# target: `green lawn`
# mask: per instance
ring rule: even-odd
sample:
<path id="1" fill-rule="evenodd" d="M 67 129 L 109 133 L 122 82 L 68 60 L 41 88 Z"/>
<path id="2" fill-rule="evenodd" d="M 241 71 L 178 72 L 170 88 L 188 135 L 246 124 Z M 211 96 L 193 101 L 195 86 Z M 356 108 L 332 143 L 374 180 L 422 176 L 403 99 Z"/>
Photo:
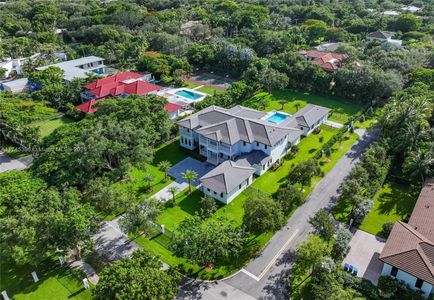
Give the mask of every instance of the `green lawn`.
<path id="1" fill-rule="evenodd" d="M 16 266 L 8 263 L 2 259 L 1 264 L 1 273 L 0 290 L 7 290 L 10 299 L 25 300 L 37 300 L 41 299 L 48 300 L 54 300 L 71 299 L 84 300 L 91 299 L 91 290 L 84 290 L 81 280 L 86 276 L 79 270 L 72 270 L 68 268 L 59 268 L 55 262 L 48 262 L 44 264 L 36 269 L 40 281 L 34 284 L 31 273 L 35 268 L 28 266 Z"/>
<path id="2" fill-rule="evenodd" d="M 216 89 L 208 86 L 202 86 L 202 87 L 197 89 L 197 91 L 205 93 L 209 95 L 212 95 L 222 93 L 225 91 L 223 90 Z"/>
<path id="3" fill-rule="evenodd" d="M 407 185 L 390 180 L 388 180 L 383 186 L 374 199 L 374 206 L 359 228 L 365 231 L 381 237 L 382 225 L 387 222 L 395 222 L 395 221 L 408 219 L 414 207 L 418 197 L 417 192 L 412 189 Z"/>
<path id="4" fill-rule="evenodd" d="M 166 228 L 172 231 L 175 231 L 176 227 L 185 219 L 194 215 L 200 212 L 200 200 L 203 195 L 201 191 L 195 189 L 190 195 L 188 188 L 176 195 L 177 205 L 173 207 L 167 208 L 162 213 L 157 221 L 158 224 L 164 224 Z"/>
<path id="5" fill-rule="evenodd" d="M 189 151 L 179 145 L 179 138 L 170 141 L 162 145 L 155 149 L 154 156 L 153 165 L 156 166 L 162 161 L 166 160 L 170 162 L 172 166 L 184 159 L 188 155 Z"/>
<path id="6" fill-rule="evenodd" d="M 32 125 L 35 126 L 39 127 L 40 133 L 42 137 L 48 136 L 50 134 L 56 129 L 61 126 L 69 123 L 74 122 L 74 121 L 65 117 L 57 117 L 55 118 L 37 122 Z"/>
<path id="7" fill-rule="evenodd" d="M 323 125 L 320 134 L 312 134 L 302 139 L 298 146 L 299 150 L 293 159 L 289 159 L 284 158 L 284 164 L 275 171 L 269 170 L 255 181 L 252 186 L 257 189 L 271 194 L 277 191 L 278 188 L 281 184 L 286 183 L 286 177 L 291 168 L 302 161 L 306 160 L 315 156 L 316 152 L 320 149 L 322 144 L 326 143 L 330 139 L 339 131 L 338 129 Z M 324 139 L 321 144 L 320 138 Z"/>
<path id="8" fill-rule="evenodd" d="M 250 99 L 245 101 L 242 105 L 266 111 L 275 110 L 282 110 L 282 105 L 279 100 L 285 100 L 286 102 L 283 107 L 283 111 L 292 114 L 309 103 L 326 107 L 332 109 L 332 113 L 329 117 L 330 121 L 335 121 L 341 123 L 347 122 L 350 117 L 364 108 L 358 103 L 335 97 L 315 95 L 310 93 L 303 93 L 291 90 L 279 90 L 277 91 L 273 91 L 271 95 L 267 95 L 267 93 L 259 93 Z M 258 105 L 258 99 L 265 96 L 267 100 L 267 107 L 264 109 Z"/>

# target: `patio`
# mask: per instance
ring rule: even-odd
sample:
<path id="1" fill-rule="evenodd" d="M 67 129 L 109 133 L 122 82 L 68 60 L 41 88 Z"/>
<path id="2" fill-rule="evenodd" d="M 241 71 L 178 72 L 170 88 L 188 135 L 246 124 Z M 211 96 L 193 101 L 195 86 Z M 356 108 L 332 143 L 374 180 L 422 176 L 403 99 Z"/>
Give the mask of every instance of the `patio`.
<path id="1" fill-rule="evenodd" d="M 348 254 L 343 261 L 343 263 L 347 263 L 358 268 L 358 272 L 357 276 L 362 277 L 370 281 L 376 285 L 381 274 L 383 263 L 379 259 L 380 254 L 382 251 L 385 244 L 385 240 L 360 230 L 356 230 L 350 243 L 351 248 Z"/>
<path id="2" fill-rule="evenodd" d="M 199 185 L 199 178 L 207 173 L 215 167 L 211 164 L 206 162 L 202 162 L 198 160 L 194 159 L 190 157 L 188 157 L 176 164 L 168 170 L 168 174 L 174 178 L 176 182 L 181 183 L 186 182 L 182 175 L 186 170 L 190 170 L 195 171 L 198 175 L 196 180 L 192 182 L 192 185 L 196 187 Z"/>

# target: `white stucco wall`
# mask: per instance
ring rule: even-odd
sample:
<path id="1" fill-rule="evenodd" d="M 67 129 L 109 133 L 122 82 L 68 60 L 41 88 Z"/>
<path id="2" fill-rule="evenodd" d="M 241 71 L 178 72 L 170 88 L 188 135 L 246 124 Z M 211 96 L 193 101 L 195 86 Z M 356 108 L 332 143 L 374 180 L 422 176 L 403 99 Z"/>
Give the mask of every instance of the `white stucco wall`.
<path id="1" fill-rule="evenodd" d="M 197 134 L 194 133 L 193 130 L 188 129 L 180 126 L 179 128 L 180 140 L 180 146 L 190 150 L 194 150 L 197 146 Z"/>
<path id="2" fill-rule="evenodd" d="M 241 188 L 238 186 L 233 190 L 227 194 L 224 193 L 222 198 L 220 193 L 215 193 L 212 190 L 208 191 L 207 187 L 202 186 L 202 190 L 205 195 L 208 195 L 217 200 L 225 204 L 229 203 L 234 199 L 253 182 L 253 175 L 248 178 L 248 179 L 243 181 L 241 184 Z"/>
<path id="3" fill-rule="evenodd" d="M 415 283 L 416 285 L 417 278 L 403 271 L 398 269 L 398 271 L 396 277 L 395 277 L 397 280 L 406 282 L 410 287 L 411 288 L 416 290 Z M 424 281 L 421 290 L 427 298 L 429 296 L 432 291 L 433 287 L 434 286 Z M 384 263 L 382 272 L 382 276 L 391 276 L 391 274 L 392 266 L 388 265 L 389 264 Z"/>

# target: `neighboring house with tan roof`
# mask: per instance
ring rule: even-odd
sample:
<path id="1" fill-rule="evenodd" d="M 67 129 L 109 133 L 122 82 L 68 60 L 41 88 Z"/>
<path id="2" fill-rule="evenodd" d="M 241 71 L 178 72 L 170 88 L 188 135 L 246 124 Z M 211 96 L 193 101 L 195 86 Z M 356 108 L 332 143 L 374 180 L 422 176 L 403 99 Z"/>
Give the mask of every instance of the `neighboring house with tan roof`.
<path id="1" fill-rule="evenodd" d="M 298 144 L 302 136 L 306 136 L 327 120 L 330 109 L 313 105 L 308 105 L 292 116 L 284 112 L 272 111 L 268 113 L 240 106 L 227 109 L 215 106 L 211 106 L 177 122 L 180 135 L 180 146 L 192 150 L 198 149 L 200 155 L 206 157 L 208 162 L 215 165 L 225 162 L 224 169 L 217 169 L 223 175 L 215 178 L 224 179 L 227 172 L 235 172 L 247 167 L 259 176 L 266 172 L 271 166 L 282 159 L 294 145 Z M 248 185 L 252 182 L 241 176 L 235 176 L 231 182 L 237 189 L 232 193 L 231 187 L 226 187 L 217 191 L 208 186 L 211 191 L 209 194 L 218 200 L 227 203 L 233 199 L 233 195 L 241 189 L 245 188 L 244 183 Z M 213 172 L 204 176 L 200 180 L 215 176 Z M 220 185 L 226 185 L 226 180 L 221 180 Z M 231 161 L 230 165 L 225 161 Z"/>
<path id="2" fill-rule="evenodd" d="M 346 57 L 346 55 L 338 53 L 314 50 L 310 50 L 306 51 L 300 51 L 299 53 L 305 57 L 308 61 L 311 61 L 317 64 L 324 70 L 329 72 L 333 72 L 337 70 L 340 66 L 341 65 L 341 61 Z"/>
<path id="3" fill-rule="evenodd" d="M 395 223 L 387 241 L 380 256 L 380 260 L 384 263 L 382 275 L 387 276 L 392 276 L 398 280 L 402 280 L 408 284 L 411 288 L 421 290 L 426 297 L 433 293 L 434 281 L 434 178 L 426 181 L 422 189 L 408 224 L 400 221 Z"/>

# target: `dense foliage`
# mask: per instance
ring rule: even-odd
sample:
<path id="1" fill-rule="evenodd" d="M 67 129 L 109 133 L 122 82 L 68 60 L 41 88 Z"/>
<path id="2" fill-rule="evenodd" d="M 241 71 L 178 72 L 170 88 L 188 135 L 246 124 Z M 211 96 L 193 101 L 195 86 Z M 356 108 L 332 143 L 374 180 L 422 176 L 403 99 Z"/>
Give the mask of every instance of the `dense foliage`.
<path id="1" fill-rule="evenodd" d="M 32 170 L 39 176 L 44 179 L 50 184 L 59 186 L 65 184 L 81 187 L 95 177 L 106 175 L 114 179 L 125 176 L 131 166 L 135 164 L 141 165 L 152 160 L 153 153 L 152 148 L 157 142 L 166 139 L 170 130 L 170 125 L 167 113 L 163 110 L 165 100 L 152 96 L 132 96 L 127 98 L 101 102 L 103 105 L 93 117 L 87 118 L 77 123 L 62 127 L 44 141 L 45 151 L 39 155 L 32 166 Z"/>
<path id="2" fill-rule="evenodd" d="M 98 284 L 93 291 L 93 298 L 102 300 L 111 299 L 172 299 L 177 294 L 180 277 L 173 269 L 163 270 L 163 264 L 158 258 L 143 250 L 134 251 L 132 257 L 117 261 L 113 265 L 105 267 L 99 275 L 100 279 Z"/>

